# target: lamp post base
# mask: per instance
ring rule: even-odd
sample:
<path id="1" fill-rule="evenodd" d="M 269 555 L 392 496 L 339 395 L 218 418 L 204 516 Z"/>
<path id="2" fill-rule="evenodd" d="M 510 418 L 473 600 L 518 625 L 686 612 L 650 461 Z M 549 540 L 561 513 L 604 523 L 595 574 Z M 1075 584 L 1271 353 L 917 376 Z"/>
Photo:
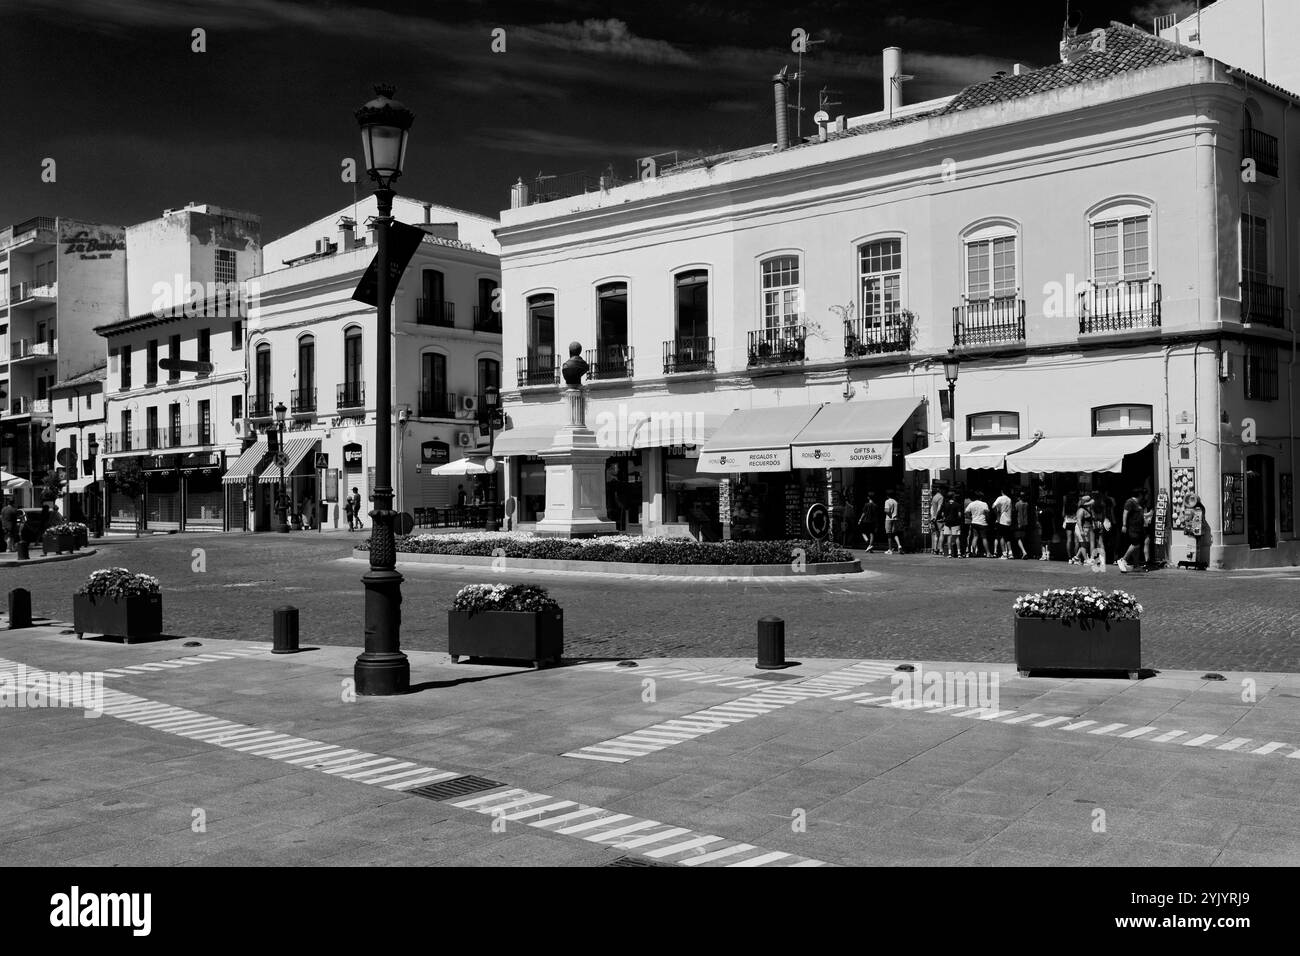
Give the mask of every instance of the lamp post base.
<path id="1" fill-rule="evenodd" d="M 365 651 L 356 658 L 354 672 L 356 694 L 366 696 L 388 696 L 408 693 L 410 688 L 410 667 L 408 658 L 399 649 L 401 618 L 401 584 L 404 578 L 397 570 L 372 568 L 362 579 L 365 590 Z"/>
<path id="2" fill-rule="evenodd" d="M 390 696 L 406 694 L 410 689 L 410 667 L 408 658 L 402 652 L 388 653 L 375 653 L 363 652 L 356 660 L 354 666 L 354 677 L 356 694 L 363 696 Z"/>
<path id="3" fill-rule="evenodd" d="M 282 509 L 277 512 L 277 525 L 275 529 L 276 533 L 289 533 L 290 528 L 286 519 L 286 514 Z"/>

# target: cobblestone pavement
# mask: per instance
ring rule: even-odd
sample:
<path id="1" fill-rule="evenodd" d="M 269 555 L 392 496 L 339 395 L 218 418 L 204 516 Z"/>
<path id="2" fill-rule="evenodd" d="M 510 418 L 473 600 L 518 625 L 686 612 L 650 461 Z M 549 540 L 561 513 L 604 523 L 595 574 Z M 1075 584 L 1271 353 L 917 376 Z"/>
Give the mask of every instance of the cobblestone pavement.
<path id="1" fill-rule="evenodd" d="M 1005 662 L 1013 659 L 1011 607 L 1017 593 L 1080 584 L 1127 589 L 1144 605 L 1143 663 L 1150 668 L 1300 672 L 1300 568 L 1233 572 L 1168 570 L 1123 576 L 1112 566 L 1103 575 L 1060 563 L 983 560 L 954 561 L 926 555 L 864 555 L 867 574 L 761 582 L 721 581 L 690 582 L 411 565 L 405 568 L 402 644 L 413 649 L 446 650 L 446 609 L 459 586 L 476 581 L 526 581 L 545 585 L 566 609 L 566 656 L 651 657 L 747 657 L 754 653 L 755 620 L 771 613 L 785 618 L 788 658 L 865 658 Z M 362 646 L 364 562 L 348 560 L 355 537 L 336 533 L 291 535 L 182 535 L 102 539 L 97 557 L 38 566 L 0 569 L 0 588 L 26 587 L 32 592 L 34 613 L 70 621 L 72 593 L 93 568 L 118 565 L 157 575 L 164 585 L 165 627 L 173 636 L 270 639 L 273 608 L 289 603 L 299 608 L 304 643 Z"/>

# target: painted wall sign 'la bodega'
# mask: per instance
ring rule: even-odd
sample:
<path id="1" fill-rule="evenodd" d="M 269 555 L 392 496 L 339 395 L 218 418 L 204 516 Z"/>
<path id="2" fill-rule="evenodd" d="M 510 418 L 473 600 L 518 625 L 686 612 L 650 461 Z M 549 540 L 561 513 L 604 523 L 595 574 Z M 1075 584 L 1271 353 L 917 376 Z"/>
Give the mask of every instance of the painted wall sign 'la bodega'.
<path id="1" fill-rule="evenodd" d="M 125 237 L 101 232 L 96 236 L 88 230 L 81 230 L 64 237 L 64 255 L 79 254 L 83 259 L 110 258 L 113 252 L 126 251 Z"/>

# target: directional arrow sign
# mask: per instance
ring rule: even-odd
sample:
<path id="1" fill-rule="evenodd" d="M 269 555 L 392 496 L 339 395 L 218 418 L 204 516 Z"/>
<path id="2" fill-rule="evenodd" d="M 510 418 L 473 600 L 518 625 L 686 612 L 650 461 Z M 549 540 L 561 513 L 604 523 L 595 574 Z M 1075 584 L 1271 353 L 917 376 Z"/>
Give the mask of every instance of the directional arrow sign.
<path id="1" fill-rule="evenodd" d="M 395 293 L 400 279 L 414 252 L 418 249 L 426 234 L 423 230 L 394 220 L 389 226 L 388 259 L 388 291 L 390 300 Z M 373 306 L 378 306 L 378 256 L 376 253 L 353 294 L 352 299 Z"/>
<path id="2" fill-rule="evenodd" d="M 163 370 L 170 371 L 190 371 L 198 373 L 212 373 L 215 369 L 215 363 L 190 360 L 166 358 L 158 360 L 158 367 Z"/>

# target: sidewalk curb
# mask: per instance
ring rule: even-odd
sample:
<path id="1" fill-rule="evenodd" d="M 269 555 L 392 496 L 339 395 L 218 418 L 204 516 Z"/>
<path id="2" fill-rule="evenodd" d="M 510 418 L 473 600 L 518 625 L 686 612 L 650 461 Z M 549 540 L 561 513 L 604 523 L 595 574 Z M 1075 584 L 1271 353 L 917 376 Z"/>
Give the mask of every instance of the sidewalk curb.
<path id="1" fill-rule="evenodd" d="M 471 567 L 497 568 L 502 560 L 507 569 L 580 572 L 600 574 L 713 578 L 720 577 L 802 577 L 859 573 L 863 570 L 860 561 L 809 564 L 800 572 L 788 564 L 770 565 L 692 565 L 538 559 L 464 555 L 451 555 L 398 552 L 398 563 L 417 563 Z M 369 560 L 369 551 L 353 549 L 352 556 L 358 560 Z"/>
<path id="2" fill-rule="evenodd" d="M 0 568 L 7 567 L 25 567 L 33 565 L 72 560 L 79 558 L 88 557 L 98 553 L 98 549 L 90 549 L 76 551 L 64 554 L 55 554 L 32 557 L 24 561 L 16 559 L 0 560 Z"/>

